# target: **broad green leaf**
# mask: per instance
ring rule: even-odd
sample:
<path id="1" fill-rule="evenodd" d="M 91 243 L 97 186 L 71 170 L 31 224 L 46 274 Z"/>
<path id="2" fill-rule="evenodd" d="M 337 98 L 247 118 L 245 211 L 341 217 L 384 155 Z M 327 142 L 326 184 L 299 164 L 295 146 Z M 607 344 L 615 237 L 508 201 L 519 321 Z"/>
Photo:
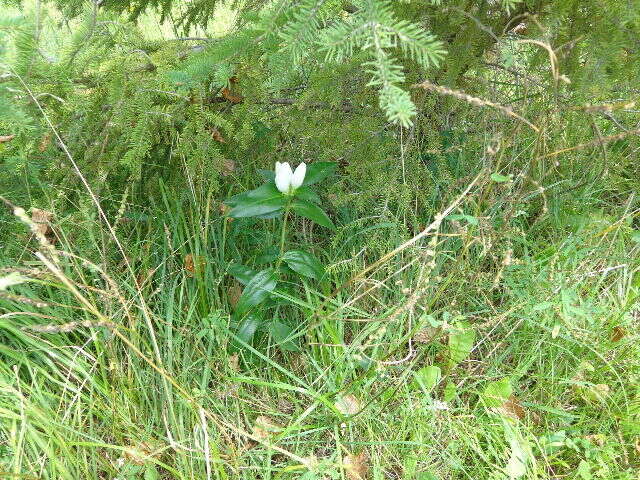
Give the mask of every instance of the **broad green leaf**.
<path id="1" fill-rule="evenodd" d="M 296 199 L 292 204 L 292 208 L 296 213 L 309 219 L 321 225 L 330 229 L 335 230 L 335 227 L 333 223 L 323 210 L 314 204 L 302 199 Z"/>
<path id="2" fill-rule="evenodd" d="M 447 217 L 448 220 L 464 220 L 468 223 L 472 225 L 478 225 L 479 222 L 477 218 L 473 216 L 464 214 L 452 214 Z"/>
<path id="3" fill-rule="evenodd" d="M 288 351 L 300 351 L 300 349 L 296 343 L 290 338 L 293 332 L 293 329 L 287 325 L 278 321 L 274 321 L 269 324 L 268 330 L 270 334 L 275 341 L 281 349 Z"/>
<path id="4" fill-rule="evenodd" d="M 311 188 L 302 186 L 295 191 L 295 197 L 315 203 L 320 203 L 320 198 Z"/>
<path id="5" fill-rule="evenodd" d="M 474 346 L 476 335 L 474 331 L 467 322 L 462 321 L 457 323 L 449 334 L 449 339 L 448 343 L 449 349 L 449 366 L 454 367 L 468 357 Z"/>
<path id="6" fill-rule="evenodd" d="M 485 388 L 481 396 L 484 402 L 487 407 L 501 407 L 509 398 L 513 393 L 511 384 L 508 378 L 504 378 L 497 381 L 489 382 Z"/>
<path id="7" fill-rule="evenodd" d="M 333 162 L 315 162 L 308 165 L 307 166 L 306 174 L 304 179 L 303 186 L 311 185 L 319 182 L 323 180 L 329 176 L 334 173 L 337 167 L 337 163 Z"/>
<path id="8" fill-rule="evenodd" d="M 228 268 L 228 272 L 241 283 L 245 285 L 254 277 L 256 276 L 257 272 L 254 270 L 244 265 L 240 264 L 233 264 Z"/>
<path id="9" fill-rule="evenodd" d="M 491 179 L 495 182 L 499 183 L 503 183 L 507 182 L 511 180 L 511 176 L 507 176 L 496 173 L 492 173 L 491 175 Z"/>
<path id="10" fill-rule="evenodd" d="M 457 395 L 457 387 L 454 382 L 449 381 L 445 386 L 443 393 L 443 398 L 445 402 L 449 402 L 453 400 Z"/>
<path id="11" fill-rule="evenodd" d="M 272 269 L 266 269 L 256 274 L 246 285 L 236 305 L 236 314 L 241 316 L 248 312 L 253 307 L 264 301 L 275 288 L 277 283 L 277 279 L 275 273 Z"/>
<path id="12" fill-rule="evenodd" d="M 258 169 L 258 173 L 264 178 L 269 181 L 274 181 L 275 179 L 275 171 L 272 170 Z"/>
<path id="13" fill-rule="evenodd" d="M 268 215 L 279 211 L 287 204 L 288 198 L 278 191 L 274 183 L 269 182 L 251 191 L 236 195 L 225 202 L 228 205 L 233 207 L 228 214 L 231 217 L 237 218 Z"/>
<path id="14" fill-rule="evenodd" d="M 285 253 L 282 258 L 291 269 L 300 274 L 318 280 L 324 275 L 324 267 L 314 256 L 306 252 L 298 250 L 292 250 Z"/>
<path id="15" fill-rule="evenodd" d="M 246 316 L 240 325 L 237 332 L 237 336 L 243 341 L 250 344 L 256 332 L 263 320 L 258 316 L 254 314 L 249 314 L 251 315 Z"/>
<path id="16" fill-rule="evenodd" d="M 427 391 L 431 391 L 435 387 L 439 381 L 441 377 L 441 369 L 437 366 L 432 365 L 432 366 L 423 367 L 414 374 L 416 383 Z"/>

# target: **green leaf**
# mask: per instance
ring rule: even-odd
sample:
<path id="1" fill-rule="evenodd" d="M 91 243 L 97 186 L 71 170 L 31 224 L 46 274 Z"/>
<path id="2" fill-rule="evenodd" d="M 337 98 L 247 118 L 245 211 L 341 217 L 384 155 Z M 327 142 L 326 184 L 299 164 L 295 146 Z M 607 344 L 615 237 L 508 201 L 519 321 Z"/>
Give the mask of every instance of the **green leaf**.
<path id="1" fill-rule="evenodd" d="M 317 206 L 303 199 L 296 199 L 292 204 L 292 208 L 296 213 L 309 219 L 319 224 L 320 225 L 330 229 L 335 230 L 335 226 L 326 213 Z"/>
<path id="2" fill-rule="evenodd" d="M 318 280 L 324 275 L 325 271 L 323 265 L 312 255 L 306 252 L 298 250 L 292 250 L 285 253 L 282 258 L 291 269 L 300 274 Z"/>
<path id="3" fill-rule="evenodd" d="M 241 283 L 245 285 L 254 277 L 255 277 L 258 272 L 244 265 L 240 264 L 230 264 L 232 265 L 228 268 L 228 272 Z"/>
<path id="4" fill-rule="evenodd" d="M 464 220 L 468 223 L 472 225 L 478 225 L 479 222 L 477 218 L 473 216 L 464 214 L 452 214 L 447 217 L 448 220 Z"/>
<path id="5" fill-rule="evenodd" d="M 293 329 L 287 325 L 278 321 L 274 321 L 269 324 L 268 330 L 270 334 L 275 341 L 281 349 L 288 351 L 300 351 L 300 349 L 296 343 L 290 338 L 293 332 Z"/>
<path id="6" fill-rule="evenodd" d="M 449 345 L 449 366 L 454 367 L 468 357 L 472 350 L 474 345 L 476 336 L 475 331 L 471 328 L 467 322 L 458 322 L 449 335 L 448 347 Z"/>
<path id="7" fill-rule="evenodd" d="M 414 374 L 416 383 L 427 391 L 431 391 L 436 386 L 439 381 L 441 377 L 441 369 L 437 366 L 432 365 L 432 366 L 423 367 Z"/>
<path id="8" fill-rule="evenodd" d="M 266 269 L 256 274 L 246 285 L 236 305 L 236 314 L 241 316 L 248 312 L 253 307 L 264 301 L 275 288 L 277 283 L 277 278 L 273 269 Z"/>
<path id="9" fill-rule="evenodd" d="M 507 176 L 496 173 L 492 173 L 490 177 L 495 182 L 500 183 L 504 183 L 510 181 L 511 181 L 511 176 Z"/>
<path id="10" fill-rule="evenodd" d="M 275 179 L 275 172 L 271 170 L 259 169 L 258 168 L 258 173 L 265 179 L 269 181 L 274 181 Z"/>
<path id="11" fill-rule="evenodd" d="M 256 331 L 262 322 L 262 320 L 258 315 L 252 314 L 244 318 L 237 331 L 237 336 L 243 341 L 247 343 L 251 343 Z"/>
<path id="12" fill-rule="evenodd" d="M 337 163 L 333 162 L 315 162 L 308 165 L 307 168 L 303 186 L 311 185 L 319 182 L 323 180 L 329 176 L 334 173 L 337 167 Z"/>
<path id="13" fill-rule="evenodd" d="M 320 198 L 311 188 L 302 186 L 295 191 L 295 197 L 315 203 L 320 203 Z"/>
<path id="14" fill-rule="evenodd" d="M 236 195 L 225 202 L 228 205 L 234 208 L 227 214 L 231 217 L 238 218 L 256 216 L 262 216 L 277 212 L 283 208 L 289 199 L 278 190 L 273 182 L 269 182 L 256 189 Z"/>
<path id="15" fill-rule="evenodd" d="M 454 382 L 449 381 L 445 386 L 443 393 L 443 397 L 444 401 L 449 402 L 453 400 L 457 395 L 457 387 Z"/>
<path id="16" fill-rule="evenodd" d="M 512 394 L 512 387 L 508 378 L 504 378 L 497 381 L 489 382 L 482 393 L 481 397 L 487 407 L 501 407 L 509 398 Z"/>

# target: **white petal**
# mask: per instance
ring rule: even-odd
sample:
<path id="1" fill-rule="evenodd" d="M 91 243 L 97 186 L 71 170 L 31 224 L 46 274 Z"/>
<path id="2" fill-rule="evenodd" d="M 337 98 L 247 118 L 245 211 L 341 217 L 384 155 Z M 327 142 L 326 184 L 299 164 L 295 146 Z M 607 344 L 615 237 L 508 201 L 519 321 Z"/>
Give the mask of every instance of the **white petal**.
<path id="1" fill-rule="evenodd" d="M 292 176 L 291 183 L 291 188 L 295 189 L 299 188 L 302 184 L 304 180 L 306 173 L 306 165 L 303 161 L 303 163 L 299 164 Z"/>
<path id="2" fill-rule="evenodd" d="M 288 162 L 284 162 L 276 166 L 277 170 L 275 180 L 276 186 L 279 191 L 283 193 L 288 193 L 290 189 L 291 181 L 293 174 L 292 170 Z"/>

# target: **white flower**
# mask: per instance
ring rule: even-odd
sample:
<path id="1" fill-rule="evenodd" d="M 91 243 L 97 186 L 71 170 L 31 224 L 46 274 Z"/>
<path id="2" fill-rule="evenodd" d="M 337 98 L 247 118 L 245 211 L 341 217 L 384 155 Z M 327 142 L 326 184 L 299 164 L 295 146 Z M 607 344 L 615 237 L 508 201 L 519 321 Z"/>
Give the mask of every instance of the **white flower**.
<path id="1" fill-rule="evenodd" d="M 304 162 L 299 165 L 294 172 L 288 162 L 276 162 L 275 169 L 275 181 L 277 189 L 281 192 L 286 194 L 290 194 L 302 185 L 306 174 L 306 165 Z"/>

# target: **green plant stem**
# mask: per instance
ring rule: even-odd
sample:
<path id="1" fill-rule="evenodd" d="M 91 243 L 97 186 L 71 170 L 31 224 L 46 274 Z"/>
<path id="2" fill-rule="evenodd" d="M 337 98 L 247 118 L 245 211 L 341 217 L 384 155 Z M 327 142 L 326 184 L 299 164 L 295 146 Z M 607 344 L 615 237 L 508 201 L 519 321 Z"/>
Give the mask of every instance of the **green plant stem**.
<path id="1" fill-rule="evenodd" d="M 279 256 L 276 266 L 276 270 L 278 269 L 282 261 L 282 257 L 284 253 L 285 242 L 286 238 L 286 230 L 289 211 L 288 204 L 284 212 L 281 233 Z"/>

